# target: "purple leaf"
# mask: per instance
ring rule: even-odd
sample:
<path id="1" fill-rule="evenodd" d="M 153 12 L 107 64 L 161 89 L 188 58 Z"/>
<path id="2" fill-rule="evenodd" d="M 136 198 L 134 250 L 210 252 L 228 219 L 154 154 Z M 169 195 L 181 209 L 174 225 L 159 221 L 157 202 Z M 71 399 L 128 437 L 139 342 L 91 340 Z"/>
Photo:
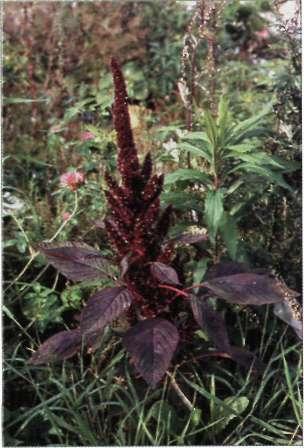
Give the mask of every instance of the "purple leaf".
<path id="1" fill-rule="evenodd" d="M 236 347 L 232 346 L 231 345 L 229 354 L 233 360 L 242 366 L 248 369 L 251 367 L 255 373 L 261 373 L 264 369 L 265 367 L 263 363 L 259 360 L 258 359 L 255 354 L 244 348 Z"/>
<path id="2" fill-rule="evenodd" d="M 123 339 L 123 343 L 128 352 L 130 353 L 136 369 L 142 376 L 149 385 L 155 386 L 161 379 L 168 368 L 178 343 L 179 339 L 178 331 L 174 325 L 167 320 L 156 318 L 157 319 L 146 320 L 139 322 L 126 333 Z"/>
<path id="3" fill-rule="evenodd" d="M 100 252 L 82 243 L 65 243 L 61 246 L 57 246 L 49 243 L 43 243 L 38 246 L 39 249 L 47 259 L 47 261 L 69 279 L 75 281 L 91 280 L 101 278 L 109 275 L 105 272 L 106 262 L 105 258 L 101 256 Z"/>
<path id="4" fill-rule="evenodd" d="M 132 302 L 132 295 L 125 287 L 115 287 L 113 288 L 108 288 L 98 292 L 94 295 L 90 297 L 86 305 L 81 314 L 80 327 L 82 334 L 91 334 L 99 332 L 99 333 L 103 330 L 105 326 L 120 316 L 123 312 L 129 308 Z"/>
<path id="5" fill-rule="evenodd" d="M 197 322 L 199 326 L 206 330 L 208 334 L 218 349 L 229 353 L 231 348 L 227 331 L 225 321 L 222 315 L 213 310 L 210 305 L 206 304 L 206 299 L 195 297 L 197 296 L 192 295 L 191 300 L 191 305 L 194 317 Z"/>
<path id="6" fill-rule="evenodd" d="M 30 360 L 30 363 L 35 365 L 48 363 L 50 362 L 57 361 L 72 357 L 76 353 L 80 350 L 82 341 L 82 337 L 79 329 L 69 331 L 62 331 L 54 335 L 45 341 L 32 356 Z"/>
<path id="7" fill-rule="evenodd" d="M 171 239 L 171 241 L 172 241 L 184 244 L 194 244 L 199 242 L 206 241 L 208 240 L 208 236 L 205 232 L 197 233 L 185 232 Z"/>
<path id="8" fill-rule="evenodd" d="M 220 277 L 215 278 L 203 283 L 203 286 L 210 290 L 219 297 L 231 303 L 256 305 L 261 305 L 282 302 L 286 293 L 282 283 L 278 280 L 267 275 L 261 275 L 253 273 L 241 273 L 238 274 Z"/>
<path id="9" fill-rule="evenodd" d="M 228 276 L 236 274 L 245 273 L 249 271 L 245 264 L 235 262 L 227 261 L 226 262 L 222 262 L 215 264 L 209 269 L 208 270 L 206 276 L 206 280 L 209 280 L 214 278 Z"/>
<path id="10" fill-rule="evenodd" d="M 199 325 L 206 330 L 216 347 L 218 349 L 227 353 L 237 363 L 249 369 L 252 365 L 253 370 L 257 373 L 263 370 L 263 365 L 256 357 L 253 353 L 243 348 L 231 346 L 228 335 L 225 321 L 223 316 L 215 311 L 207 304 L 206 299 L 200 298 L 193 295 L 191 298 L 191 305 L 194 317 Z"/>
<path id="11" fill-rule="evenodd" d="M 150 270 L 153 277 L 161 283 L 172 285 L 178 285 L 180 284 L 178 276 L 176 271 L 171 267 L 167 265 L 160 262 L 152 262 L 150 266 Z"/>

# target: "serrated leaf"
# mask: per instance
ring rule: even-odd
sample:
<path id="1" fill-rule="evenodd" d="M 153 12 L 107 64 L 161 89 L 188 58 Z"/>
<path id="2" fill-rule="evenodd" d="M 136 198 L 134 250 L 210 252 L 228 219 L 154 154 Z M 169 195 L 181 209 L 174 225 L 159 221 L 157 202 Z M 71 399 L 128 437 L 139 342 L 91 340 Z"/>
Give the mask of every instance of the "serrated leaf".
<path id="1" fill-rule="evenodd" d="M 46 257 L 48 262 L 69 279 L 75 281 L 92 280 L 98 278 L 104 278 L 108 276 L 107 272 L 105 270 L 107 263 L 106 259 L 100 254 L 100 252 L 82 243 L 66 243 L 61 246 L 51 243 L 40 243 L 38 248 L 42 254 Z"/>
<path id="2" fill-rule="evenodd" d="M 165 185 L 169 185 L 179 181 L 188 181 L 206 183 L 210 183 L 210 179 L 208 175 L 198 170 L 192 169 L 178 169 L 176 171 L 165 176 Z"/>
<path id="3" fill-rule="evenodd" d="M 168 368 L 178 343 L 179 339 L 178 331 L 174 325 L 165 319 L 156 318 L 142 321 L 138 323 L 127 332 L 123 339 L 123 344 L 131 356 L 136 369 L 142 376 L 148 384 L 154 387 L 162 378 Z"/>
<path id="4" fill-rule="evenodd" d="M 150 271 L 153 277 L 161 283 L 172 285 L 178 285 L 180 284 L 177 272 L 171 267 L 163 263 L 159 262 L 151 262 L 150 267 Z"/>
<path id="5" fill-rule="evenodd" d="M 204 283 L 204 286 L 215 294 L 220 298 L 232 303 L 247 305 L 260 305 L 283 302 L 285 293 L 281 283 L 277 280 L 267 275 L 261 275 L 253 273 L 241 273 L 238 274 L 220 277 L 212 279 Z"/>
<path id="6" fill-rule="evenodd" d="M 124 287 L 115 287 L 113 288 L 107 288 L 91 296 L 81 314 L 80 327 L 82 334 L 87 334 L 100 333 L 104 328 L 108 324 L 118 317 L 129 308 L 132 302 L 132 294 Z"/>
<path id="7" fill-rule="evenodd" d="M 79 351 L 81 347 L 82 340 L 82 336 L 80 330 L 76 329 L 71 331 L 62 331 L 54 335 L 45 341 L 32 356 L 29 362 L 34 365 L 44 364 L 51 362 L 58 361 L 69 358 Z"/>
<path id="8" fill-rule="evenodd" d="M 217 233 L 218 228 L 224 212 L 223 199 L 223 191 L 219 189 L 215 191 L 209 190 L 206 196 L 205 203 L 205 211 L 204 215 L 208 228 L 210 236 L 214 239 Z"/>

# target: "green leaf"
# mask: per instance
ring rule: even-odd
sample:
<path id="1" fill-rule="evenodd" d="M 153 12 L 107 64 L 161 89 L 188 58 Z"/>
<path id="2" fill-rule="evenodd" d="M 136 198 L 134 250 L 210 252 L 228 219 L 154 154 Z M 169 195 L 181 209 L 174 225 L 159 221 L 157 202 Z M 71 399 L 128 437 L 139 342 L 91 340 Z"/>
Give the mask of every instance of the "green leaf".
<path id="1" fill-rule="evenodd" d="M 210 164 L 212 159 L 210 152 L 209 143 L 208 144 L 204 143 L 205 147 L 201 147 L 199 148 L 192 145 L 186 142 L 182 142 L 177 145 L 181 150 L 184 150 L 190 153 L 200 157 L 205 158 Z"/>
<path id="2" fill-rule="evenodd" d="M 226 190 L 225 195 L 226 196 L 227 196 L 235 192 L 244 182 L 242 179 L 238 179 L 230 185 L 230 187 Z"/>
<path id="3" fill-rule="evenodd" d="M 184 136 L 183 134 L 182 140 L 198 140 L 196 141 L 202 140 L 205 142 L 210 143 L 207 134 L 204 132 L 198 131 L 194 131 L 192 132 L 187 132 Z"/>
<path id="4" fill-rule="evenodd" d="M 222 237 L 224 241 L 231 259 L 235 261 L 237 252 L 239 238 L 239 234 L 237 226 L 235 219 L 226 212 L 225 212 L 221 221 L 220 226 L 220 232 Z"/>
<path id="5" fill-rule="evenodd" d="M 192 194 L 184 192 L 165 192 L 167 193 L 162 193 L 161 198 L 162 203 L 166 205 L 172 204 L 176 209 L 184 211 L 188 210 L 192 210 L 201 211 L 201 199 L 197 196 L 192 193 Z"/>
<path id="6" fill-rule="evenodd" d="M 207 109 L 204 114 L 205 121 L 206 127 L 206 132 L 210 142 L 212 143 L 214 147 L 216 146 L 218 138 L 217 128 L 216 123 L 210 112 Z"/>
<path id="7" fill-rule="evenodd" d="M 169 185 L 174 183 L 178 181 L 189 181 L 205 183 L 210 184 L 210 179 L 208 175 L 198 170 L 190 169 L 179 169 L 174 172 L 165 176 L 165 185 Z"/>
<path id="8" fill-rule="evenodd" d="M 193 280 L 194 284 L 199 284 L 203 279 L 206 273 L 208 265 L 208 258 L 203 258 L 197 262 L 193 272 Z"/>
<path id="9" fill-rule="evenodd" d="M 230 173 L 242 170 L 256 174 L 257 176 L 261 176 L 266 178 L 271 182 L 276 184 L 284 188 L 285 188 L 291 192 L 293 192 L 292 188 L 289 186 L 280 173 L 276 172 L 272 170 L 268 167 L 264 166 L 253 165 L 245 162 L 238 165 L 229 172 Z"/>
<path id="10" fill-rule="evenodd" d="M 228 109 L 229 103 L 228 101 L 223 95 L 220 99 L 218 110 L 218 117 L 217 122 L 220 144 L 223 145 L 229 132 L 230 122 L 231 120 L 229 112 L 229 107 Z"/>
<path id="11" fill-rule="evenodd" d="M 296 163 L 289 163 L 283 159 L 279 157 L 274 157 L 267 154 L 261 151 L 248 154 L 235 154 L 234 151 L 229 156 L 243 161 L 252 164 L 256 164 L 260 166 L 268 166 L 266 165 L 272 166 L 283 171 L 293 171 L 301 167 Z"/>
<path id="12" fill-rule="evenodd" d="M 209 231 L 209 235 L 211 239 L 215 239 L 220 222 L 222 218 L 224 212 L 223 201 L 223 191 L 219 189 L 215 191 L 209 190 L 206 197 L 205 202 L 205 218 Z"/>
<path id="13" fill-rule="evenodd" d="M 230 144 L 235 144 L 239 143 L 246 138 L 248 138 L 248 136 L 246 137 L 248 131 L 252 131 L 257 129 L 257 125 L 265 118 L 265 116 L 269 114 L 272 109 L 272 105 L 267 105 L 260 113 L 243 121 L 234 127 L 230 138 L 229 141 Z"/>
<path id="14" fill-rule="evenodd" d="M 220 406 L 216 404 L 214 412 L 215 412 L 217 421 L 219 419 L 221 420 L 212 427 L 212 433 L 215 434 L 222 432 L 232 419 L 233 419 L 237 416 L 242 414 L 247 408 L 249 404 L 249 400 L 246 396 L 241 396 L 236 398 L 234 397 L 228 397 L 223 400 L 226 405 L 232 408 L 235 412 L 235 414 L 229 412 L 227 408 Z"/>

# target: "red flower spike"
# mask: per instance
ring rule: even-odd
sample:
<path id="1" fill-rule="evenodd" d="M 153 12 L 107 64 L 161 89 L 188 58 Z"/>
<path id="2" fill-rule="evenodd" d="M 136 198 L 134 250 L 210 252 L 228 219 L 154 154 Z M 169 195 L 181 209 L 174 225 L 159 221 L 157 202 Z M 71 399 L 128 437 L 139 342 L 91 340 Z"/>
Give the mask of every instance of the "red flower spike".
<path id="1" fill-rule="evenodd" d="M 118 160 L 118 167 L 122 180 L 122 185 L 118 185 L 116 181 L 107 173 L 106 178 L 109 189 L 106 195 L 109 207 L 109 214 L 105 224 L 111 243 L 117 253 L 117 259 L 120 263 L 128 256 L 123 278 L 134 297 L 134 304 L 142 316 L 148 318 L 154 317 L 163 312 L 175 297 L 175 294 L 171 291 L 160 290 L 149 269 L 149 262 L 155 262 L 163 254 L 164 262 L 172 258 L 173 253 L 172 249 L 165 248 L 164 254 L 161 244 L 169 228 L 171 209 L 167 208 L 159 219 L 160 201 L 159 197 L 163 186 L 164 176 L 152 175 L 153 168 L 151 156 L 149 152 L 140 167 L 130 124 L 127 101 L 127 93 L 121 69 L 116 61 L 112 59 L 111 68 L 113 73 L 115 97 L 113 109 L 114 123 L 117 134 L 117 141 L 119 149 Z"/>
<path id="2" fill-rule="evenodd" d="M 169 205 L 163 212 L 157 223 L 155 230 L 155 236 L 160 239 L 163 239 L 167 234 L 170 226 L 173 209 L 171 205 Z"/>
<path id="3" fill-rule="evenodd" d="M 164 180 L 164 176 L 163 175 L 159 176 L 155 175 L 150 178 L 144 190 L 142 195 L 143 199 L 146 203 L 148 203 L 154 200 L 155 198 L 156 197 L 160 195 L 162 190 Z"/>
<path id="4" fill-rule="evenodd" d="M 118 167 L 125 185 L 129 186 L 135 173 L 139 171 L 139 163 L 136 148 L 134 143 L 127 103 L 128 98 L 124 78 L 120 67 L 117 61 L 112 57 L 111 64 L 114 84 L 115 98 L 113 108 L 114 126 L 117 133 L 117 141 L 119 149 L 118 160 Z"/>
<path id="5" fill-rule="evenodd" d="M 142 178 L 144 182 L 144 184 L 146 184 L 150 178 L 152 173 L 152 167 L 153 169 L 152 162 L 151 153 L 148 153 L 145 158 L 142 166 L 141 173 Z"/>

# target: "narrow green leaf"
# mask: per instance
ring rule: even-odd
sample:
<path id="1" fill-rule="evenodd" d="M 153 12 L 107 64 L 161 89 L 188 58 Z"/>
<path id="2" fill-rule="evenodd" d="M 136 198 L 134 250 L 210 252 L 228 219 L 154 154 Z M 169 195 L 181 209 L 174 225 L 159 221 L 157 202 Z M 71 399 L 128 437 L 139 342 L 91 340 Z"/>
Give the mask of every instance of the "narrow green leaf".
<path id="1" fill-rule="evenodd" d="M 260 113 L 243 121 L 234 127 L 233 131 L 232 132 L 231 137 L 229 140 L 230 144 L 236 144 L 240 142 L 244 139 L 247 132 L 256 129 L 258 124 L 265 118 L 265 116 L 269 114 L 272 108 L 272 105 L 267 105 Z"/>
<path id="2" fill-rule="evenodd" d="M 207 109 L 204 114 L 205 121 L 206 127 L 206 132 L 208 137 L 210 141 L 213 145 L 214 147 L 216 146 L 218 137 L 217 132 L 217 128 L 216 123 L 210 112 Z"/>
<path id="3" fill-rule="evenodd" d="M 289 190 L 291 192 L 293 192 L 292 188 L 289 186 L 280 173 L 276 172 L 272 170 L 268 167 L 264 166 L 253 165 L 245 162 L 238 165 L 228 172 L 232 173 L 236 171 L 244 171 L 253 173 L 257 175 L 257 176 L 261 176 L 267 178 L 269 181 Z"/>
<path id="4" fill-rule="evenodd" d="M 236 260 L 236 257 L 239 239 L 239 234 L 236 222 L 234 218 L 225 212 L 219 226 L 221 235 L 224 241 L 227 248 L 229 254 L 232 260 Z"/>
<path id="5" fill-rule="evenodd" d="M 206 197 L 205 202 L 205 219 L 207 224 L 210 237 L 214 239 L 217 233 L 218 228 L 224 212 L 223 201 L 223 191 L 219 189 L 215 191 L 209 190 Z"/>
<path id="6" fill-rule="evenodd" d="M 208 147 L 209 143 L 204 143 L 204 147 L 203 148 L 202 143 L 200 148 L 194 146 L 189 143 L 185 142 L 181 143 L 179 143 L 178 146 L 181 150 L 184 150 L 194 155 L 201 157 L 205 159 L 210 163 L 211 163 L 212 156 L 211 158 L 210 148 Z"/>
<path id="7" fill-rule="evenodd" d="M 195 267 L 193 271 L 193 283 L 195 284 L 199 284 L 203 279 L 206 273 L 208 265 L 208 258 L 203 258 L 197 262 Z"/>
<path id="8" fill-rule="evenodd" d="M 197 131 L 193 131 L 191 132 L 187 132 L 184 136 L 183 134 L 182 140 L 194 140 L 198 141 L 202 140 L 209 143 L 209 140 L 207 135 L 205 132 Z"/>
<path id="9" fill-rule="evenodd" d="M 190 169 L 179 169 L 174 172 L 165 176 L 165 185 L 169 185 L 174 183 L 178 181 L 189 181 L 205 183 L 210 184 L 210 179 L 208 175 L 198 170 Z"/>

